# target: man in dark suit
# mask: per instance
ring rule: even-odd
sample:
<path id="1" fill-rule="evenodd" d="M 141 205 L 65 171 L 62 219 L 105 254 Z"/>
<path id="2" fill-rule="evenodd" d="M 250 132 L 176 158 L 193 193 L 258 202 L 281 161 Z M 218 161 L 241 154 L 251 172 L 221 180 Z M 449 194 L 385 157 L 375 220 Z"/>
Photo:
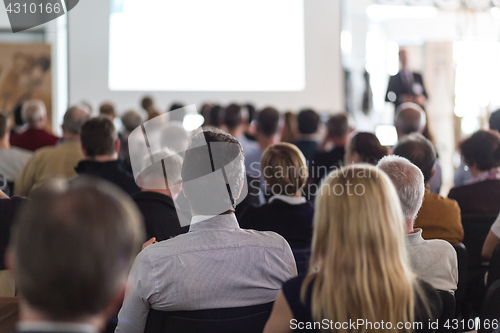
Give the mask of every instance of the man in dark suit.
<path id="1" fill-rule="evenodd" d="M 109 316 L 117 311 L 123 299 L 128 272 L 135 256 L 139 252 L 144 235 L 140 220 L 140 215 L 131 200 L 117 188 L 110 184 L 95 180 L 91 182 L 80 180 L 71 184 L 69 188 L 55 184 L 33 195 L 32 200 L 17 217 L 12 230 L 11 239 L 6 259 L 7 265 L 14 273 L 16 286 L 19 292 L 24 297 L 20 301 L 21 317 L 17 327 L 18 332 L 65 332 L 82 333 L 99 332 L 104 326 Z"/>
<path id="2" fill-rule="evenodd" d="M 401 70 L 395 75 L 390 78 L 386 95 L 386 101 L 394 103 L 396 107 L 405 102 L 411 102 L 422 106 L 425 104 L 427 97 L 427 93 L 424 86 L 422 75 L 411 71 L 408 67 L 408 58 L 406 50 L 401 50 L 399 53 L 399 57 L 401 65 Z"/>

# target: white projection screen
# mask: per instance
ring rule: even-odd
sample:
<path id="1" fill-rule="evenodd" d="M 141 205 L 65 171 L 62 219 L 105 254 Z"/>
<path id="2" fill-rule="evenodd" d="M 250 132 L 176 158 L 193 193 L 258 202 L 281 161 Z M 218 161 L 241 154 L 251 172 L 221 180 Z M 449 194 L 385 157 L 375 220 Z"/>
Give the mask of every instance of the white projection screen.
<path id="1" fill-rule="evenodd" d="M 147 90 L 162 91 L 302 91 L 305 85 L 304 26 L 304 0 L 115 0 L 111 0 L 109 55 L 109 86 L 110 90 L 141 91 Z"/>
<path id="2" fill-rule="evenodd" d="M 102 101 L 113 101 L 120 113 L 131 108 L 138 110 L 140 99 L 146 94 L 153 96 L 160 110 L 165 111 L 172 102 L 180 102 L 186 105 L 212 102 L 224 104 L 232 102 L 253 103 L 258 107 L 272 105 L 281 110 L 297 110 L 303 107 L 313 107 L 323 112 L 336 112 L 343 109 L 343 74 L 340 56 L 340 0 L 84 0 L 68 14 L 69 66 L 69 104 L 87 102 L 96 108 Z"/>

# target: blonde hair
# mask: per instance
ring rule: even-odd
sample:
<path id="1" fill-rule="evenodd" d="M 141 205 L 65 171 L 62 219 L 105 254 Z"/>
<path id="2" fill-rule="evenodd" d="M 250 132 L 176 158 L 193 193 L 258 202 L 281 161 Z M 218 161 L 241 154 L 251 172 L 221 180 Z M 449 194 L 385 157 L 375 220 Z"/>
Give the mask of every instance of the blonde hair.
<path id="1" fill-rule="evenodd" d="M 261 160 L 261 171 L 266 182 L 272 190 L 273 194 L 277 195 L 282 194 L 292 196 L 305 186 L 308 178 L 308 173 L 306 160 L 303 154 L 297 146 L 289 143 L 278 143 L 267 148 L 263 153 Z"/>
<path id="2" fill-rule="evenodd" d="M 311 307 L 314 320 L 328 319 L 337 322 L 348 322 L 352 320 L 363 319 L 367 322 L 392 322 L 393 329 L 377 330 L 381 332 L 392 332 L 398 322 L 413 322 L 414 317 L 415 291 L 419 295 L 423 295 L 409 266 L 404 242 L 403 217 L 397 193 L 389 178 L 382 172 L 371 166 L 365 165 L 352 165 L 333 172 L 323 182 L 315 204 L 314 231 L 310 271 L 302 286 L 301 295 L 303 302 L 310 286 L 312 290 Z M 370 327 L 363 326 L 358 332 L 368 332 Z M 346 328 L 337 332 L 348 332 Z M 411 332 L 403 328 L 402 332 Z"/>

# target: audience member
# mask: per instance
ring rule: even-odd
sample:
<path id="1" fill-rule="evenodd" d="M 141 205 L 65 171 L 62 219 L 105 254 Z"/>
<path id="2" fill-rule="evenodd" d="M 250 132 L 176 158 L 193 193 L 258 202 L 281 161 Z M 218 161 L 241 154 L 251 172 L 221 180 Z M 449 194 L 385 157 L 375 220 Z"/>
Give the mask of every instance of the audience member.
<path id="1" fill-rule="evenodd" d="M 472 178 L 463 185 L 451 189 L 449 193 L 448 197 L 457 201 L 460 207 L 462 214 L 498 214 L 500 211 L 500 202 L 498 198 L 500 194 L 500 139 L 499 134 L 486 131 L 480 130 L 464 141 L 459 146 L 460 152 L 472 176 Z"/>
<path id="2" fill-rule="evenodd" d="M 122 160 L 127 171 L 132 172 L 128 142 L 129 136 L 131 132 L 142 124 L 143 120 L 139 113 L 133 110 L 129 110 L 121 116 L 121 121 L 123 125 L 123 128 L 121 132 L 120 139 L 121 143 L 119 155 L 120 159 Z"/>
<path id="3" fill-rule="evenodd" d="M 150 120 L 162 114 L 157 110 L 153 100 L 151 96 L 145 96 L 141 101 L 141 105 L 142 109 L 146 111 L 148 115 L 148 119 Z"/>
<path id="4" fill-rule="evenodd" d="M 33 151 L 46 146 L 54 146 L 57 142 L 60 139 L 46 131 L 47 123 L 47 114 L 45 105 L 43 101 L 35 99 L 36 100 L 31 100 L 25 103 L 22 108 L 21 113 L 23 121 L 28 125 L 28 129 L 24 133 L 13 135 L 10 140 L 11 145 L 28 150 Z"/>
<path id="5" fill-rule="evenodd" d="M 423 204 L 418 213 L 415 223 L 415 227 L 422 229 L 422 237 L 427 240 L 430 239 L 442 239 L 452 243 L 462 242 L 464 235 L 463 227 L 461 221 L 460 208 L 455 200 L 445 198 L 437 194 L 431 193 L 428 183 L 435 171 L 436 163 L 436 153 L 433 144 L 420 134 L 414 133 L 400 140 L 394 149 L 393 154 L 406 158 L 415 165 L 422 171 L 426 185 Z"/>
<path id="6" fill-rule="evenodd" d="M 442 304 L 436 291 L 426 283 L 417 280 L 411 270 L 404 247 L 403 218 L 398 198 L 389 178 L 382 172 L 371 166 L 359 166 L 355 165 L 332 172 L 323 182 L 316 204 L 312 253 L 309 274 L 295 278 L 285 283 L 276 300 L 270 318 L 263 333 L 292 332 L 291 324 L 293 319 L 303 324 L 318 322 L 339 323 L 362 320 L 373 323 L 392 323 L 394 328 L 398 322 L 411 322 L 420 321 L 425 323 L 440 316 Z M 311 332 L 323 332 L 316 325 L 307 331 Z M 354 195 L 356 189 L 360 195 Z"/>
<path id="7" fill-rule="evenodd" d="M 235 138 L 219 130 L 206 130 L 194 136 L 186 153 L 181 173 L 183 190 L 190 204 L 193 215 L 189 232 L 168 240 L 146 247 L 137 257 L 129 278 L 129 288 L 123 306 L 119 313 L 117 332 L 143 332 L 148 312 L 151 308 L 162 311 L 177 310 L 192 310 L 248 306 L 266 303 L 273 301 L 279 289 L 284 282 L 297 274 L 293 254 L 286 240 L 276 233 L 251 231 L 240 229 L 234 213 L 234 204 L 238 200 L 244 181 L 244 158 L 241 146 Z M 224 175 L 215 172 L 212 177 L 202 177 L 223 166 Z M 226 207 L 231 207 L 224 213 L 217 215 Z M 208 151 L 205 141 L 212 148 Z"/>
<path id="8" fill-rule="evenodd" d="M 75 169 L 77 165 L 84 157 L 81 147 L 80 140 L 80 134 L 82 125 L 88 120 L 89 114 L 86 109 L 77 106 L 73 106 L 68 109 L 64 116 L 62 127 L 63 134 L 62 143 L 54 147 L 46 147 L 35 152 L 16 179 L 14 190 L 14 194 L 22 196 L 28 196 L 32 190 L 38 187 L 50 178 L 58 176 L 69 180 L 77 176 Z"/>
<path id="9" fill-rule="evenodd" d="M 139 214 L 131 201 L 117 190 L 99 182 L 93 185 L 87 184 L 79 184 L 66 189 L 47 189 L 34 195 L 33 200 L 19 215 L 13 228 L 7 258 L 8 265 L 15 275 L 16 286 L 21 296 L 21 317 L 17 327 L 18 332 L 99 332 L 104 328 L 110 314 L 117 311 L 123 299 L 127 275 L 134 257 L 140 249 L 140 244 L 143 238 Z"/>
<path id="10" fill-rule="evenodd" d="M 243 148 L 245 155 L 250 154 L 252 150 L 258 149 L 256 141 L 251 141 L 244 135 L 249 125 L 248 120 L 248 111 L 239 105 L 234 103 L 226 107 L 224 111 L 224 125 L 226 126 L 228 133 L 236 137 L 241 144 Z"/>
<path id="11" fill-rule="evenodd" d="M 297 116 L 294 113 L 290 112 L 285 112 L 284 115 L 284 124 L 283 131 L 281 139 L 282 142 L 292 143 L 292 144 L 298 141 L 300 136 L 298 130 Z"/>
<path id="12" fill-rule="evenodd" d="M 256 132 L 256 137 L 258 148 L 252 151 L 246 155 L 245 162 L 246 173 L 255 177 L 260 177 L 260 162 L 263 151 L 270 146 L 280 142 L 281 137 L 280 120 L 280 115 L 278 111 L 270 106 L 260 111 L 257 117 Z"/>
<path id="13" fill-rule="evenodd" d="M 256 129 L 253 125 L 255 119 L 257 114 L 255 106 L 252 104 L 248 103 L 242 106 L 247 110 L 248 114 L 248 121 L 249 125 L 245 133 L 246 138 L 250 140 L 251 141 L 256 141 L 255 135 Z"/>
<path id="14" fill-rule="evenodd" d="M 327 134 L 314 157 L 313 162 L 309 168 L 310 172 L 310 177 L 314 183 L 318 184 L 325 176 L 335 168 L 339 168 L 343 165 L 345 153 L 345 147 L 347 143 L 350 129 L 347 116 L 344 114 L 336 114 L 338 115 L 331 116 L 326 125 L 327 129 Z"/>
<path id="15" fill-rule="evenodd" d="M 317 150 L 318 146 L 317 138 L 315 137 L 318 131 L 320 122 L 320 117 L 314 110 L 310 109 L 306 109 L 299 112 L 297 116 L 298 127 L 300 138 L 295 144 L 301 150 L 305 157 L 307 162 L 310 163 L 312 160 Z"/>
<path id="16" fill-rule="evenodd" d="M 253 206 L 248 208 L 239 221 L 242 228 L 276 232 L 285 238 L 291 246 L 291 250 L 309 248 L 312 240 L 312 222 L 314 211 L 313 205 L 302 196 L 302 190 L 307 183 L 308 173 L 305 158 L 302 153 L 295 145 L 287 143 L 278 143 L 267 148 L 262 155 L 261 164 L 261 170 L 267 186 L 271 189 L 273 195 L 266 204 L 259 207 Z"/>
<path id="17" fill-rule="evenodd" d="M 180 110 L 178 111 L 170 114 L 169 121 L 173 122 L 173 121 L 182 123 L 186 114 L 185 110 L 183 108 L 186 106 L 183 104 L 178 102 L 174 102 L 170 107 L 168 111 L 170 112 L 171 111 Z"/>
<path id="18" fill-rule="evenodd" d="M 359 132 L 352 136 L 345 147 L 345 152 L 344 163 L 347 165 L 358 163 L 366 163 L 376 165 L 381 158 L 388 155 L 388 151 L 387 148 L 381 145 L 379 140 L 374 134 L 366 132 Z"/>
<path id="19" fill-rule="evenodd" d="M 402 104 L 396 109 L 395 120 L 395 125 L 399 140 L 413 133 L 419 133 L 421 134 L 432 142 L 434 142 L 429 135 L 426 135 L 427 121 L 427 117 L 424 109 L 415 103 L 408 102 Z M 436 159 L 433 176 L 431 178 L 427 183 L 428 183 L 431 193 L 439 194 L 442 184 L 442 171 L 439 159 Z"/>
<path id="20" fill-rule="evenodd" d="M 99 108 L 99 115 L 105 117 L 106 117 L 112 121 L 116 118 L 116 113 L 115 108 L 113 104 L 109 102 L 104 102 L 106 103 L 101 104 Z"/>
<path id="21" fill-rule="evenodd" d="M 15 147 L 11 147 L 10 142 L 10 130 L 11 128 L 9 119 L 6 115 L 0 114 L 0 172 L 6 179 L 9 183 L 13 183 L 19 173 L 27 163 L 32 154 L 31 151 L 26 150 Z"/>
<path id="22" fill-rule="evenodd" d="M 456 290 L 458 282 L 458 264 L 457 255 L 453 247 L 447 242 L 439 239 L 425 240 L 422 237 L 422 229 L 414 229 L 414 223 L 419 210 L 423 202 L 425 190 L 424 181 L 424 177 L 420 169 L 405 158 L 399 156 L 391 155 L 381 159 L 377 166 L 386 173 L 394 184 L 399 197 L 404 218 L 404 223 L 406 246 L 412 268 L 419 278 L 428 283 L 438 290 L 443 290 L 453 292 Z"/>
<path id="23" fill-rule="evenodd" d="M 167 148 L 155 153 L 152 157 L 154 161 L 160 161 L 151 165 L 151 157 L 147 156 L 147 160 L 143 163 L 149 167 L 144 167 L 142 172 L 138 176 L 137 183 L 142 190 L 132 196 L 144 218 L 147 239 L 153 238 L 157 241 L 161 241 L 172 238 L 180 234 L 188 232 L 190 226 L 181 226 L 179 221 L 178 214 L 181 213 L 175 206 L 174 201 L 178 196 L 181 191 L 181 179 L 182 157 Z"/>
<path id="24" fill-rule="evenodd" d="M 118 153 L 120 150 L 120 142 L 117 131 L 110 119 L 106 117 L 98 117 L 89 120 L 82 126 L 81 133 L 81 146 L 85 159 L 79 162 L 75 169 L 79 175 L 86 175 L 100 178 L 108 181 L 116 185 L 130 195 L 140 191 L 134 180 L 133 175 L 125 170 L 120 160 L 118 160 Z"/>

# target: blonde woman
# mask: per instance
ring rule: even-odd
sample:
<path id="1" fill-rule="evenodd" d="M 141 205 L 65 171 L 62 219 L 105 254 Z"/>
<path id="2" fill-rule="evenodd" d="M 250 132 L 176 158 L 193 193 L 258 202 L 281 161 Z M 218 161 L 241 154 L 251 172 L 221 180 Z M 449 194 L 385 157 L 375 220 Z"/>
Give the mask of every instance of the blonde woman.
<path id="1" fill-rule="evenodd" d="M 295 145 L 287 143 L 278 143 L 267 148 L 263 153 L 260 165 L 263 178 L 273 195 L 266 204 L 258 207 L 252 206 L 245 211 L 239 220 L 241 228 L 263 231 L 273 231 L 284 237 L 288 242 L 293 250 L 310 248 L 312 239 L 312 224 L 315 207 L 302 196 L 302 190 L 307 183 L 308 175 L 307 165 L 303 154 Z"/>
<path id="2" fill-rule="evenodd" d="M 429 318 L 434 320 L 441 314 L 442 304 L 438 294 L 431 286 L 416 279 L 409 265 L 404 244 L 403 217 L 397 194 L 389 178 L 382 171 L 370 166 L 355 165 L 332 172 L 325 180 L 320 189 L 320 194 L 317 198 L 311 261 L 308 275 L 295 278 L 285 283 L 278 295 L 270 318 L 263 333 L 290 332 L 294 329 L 310 328 L 309 332 L 428 332 Z M 423 327 L 417 326 L 420 321 Z"/>

